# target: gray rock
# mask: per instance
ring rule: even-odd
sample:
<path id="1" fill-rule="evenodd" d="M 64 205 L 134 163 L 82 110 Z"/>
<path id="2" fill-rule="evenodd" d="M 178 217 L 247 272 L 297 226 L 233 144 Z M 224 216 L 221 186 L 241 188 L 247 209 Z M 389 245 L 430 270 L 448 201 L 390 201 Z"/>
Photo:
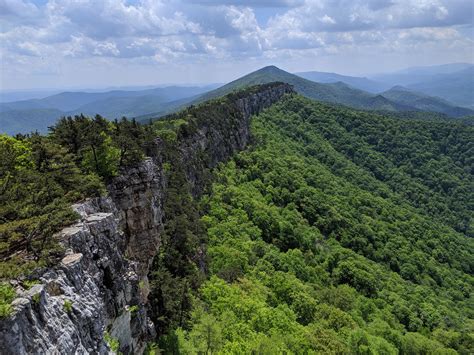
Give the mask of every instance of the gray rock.
<path id="1" fill-rule="evenodd" d="M 90 200 L 72 206 L 82 218 L 77 223 L 62 230 L 59 237 L 67 252 L 59 264 L 41 273 L 40 283 L 29 290 L 20 290 L 12 304 L 15 311 L 11 316 L 0 321 L 0 350 L 2 354 L 110 354 L 111 349 L 104 339 L 105 332 L 119 341 L 121 353 L 143 353 L 147 343 L 155 334 L 154 326 L 147 315 L 148 277 L 149 267 L 160 246 L 160 236 L 163 228 L 164 212 L 163 206 L 166 189 L 166 179 L 161 168 L 160 145 L 157 139 L 157 152 L 152 158 L 148 158 L 136 167 L 127 169 L 108 186 L 109 196 Z M 250 140 L 250 117 L 278 100 L 284 95 L 293 91 L 290 85 L 280 84 L 238 99 L 235 104 L 239 117 L 230 130 L 223 126 L 216 126 L 203 122 L 193 135 L 185 138 L 179 143 L 179 153 L 194 195 L 201 195 L 204 185 L 203 168 L 210 169 L 246 147 Z M 137 306 L 132 315 L 128 308 L 132 306 Z M 206 166 L 202 166 L 203 153 L 206 157 Z"/>

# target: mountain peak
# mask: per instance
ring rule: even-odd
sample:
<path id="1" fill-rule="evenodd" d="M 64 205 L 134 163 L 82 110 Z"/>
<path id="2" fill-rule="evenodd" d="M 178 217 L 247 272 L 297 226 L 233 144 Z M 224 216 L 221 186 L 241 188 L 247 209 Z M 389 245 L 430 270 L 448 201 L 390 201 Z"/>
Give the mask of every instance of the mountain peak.
<path id="1" fill-rule="evenodd" d="M 266 66 L 256 71 L 259 72 L 283 72 L 283 70 L 274 65 L 268 65 L 270 66 Z"/>
<path id="2" fill-rule="evenodd" d="M 409 92 L 411 91 L 407 88 L 403 86 L 399 85 L 397 85 L 393 86 L 390 90 L 391 91 L 400 91 Z"/>

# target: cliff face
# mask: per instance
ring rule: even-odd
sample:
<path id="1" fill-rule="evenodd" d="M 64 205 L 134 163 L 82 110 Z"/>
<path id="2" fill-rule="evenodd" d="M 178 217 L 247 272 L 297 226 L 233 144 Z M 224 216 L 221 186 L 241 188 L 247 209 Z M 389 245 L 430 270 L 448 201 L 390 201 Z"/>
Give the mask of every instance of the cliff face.
<path id="1" fill-rule="evenodd" d="M 124 353 L 142 353 L 148 340 L 153 337 L 155 330 L 147 315 L 148 282 L 147 275 L 153 259 L 159 249 L 164 216 L 163 208 L 166 192 L 167 180 L 162 168 L 161 143 L 157 140 L 156 152 L 136 167 L 127 169 L 108 186 L 109 196 L 88 201 L 73 207 L 82 217 L 75 225 L 64 229 L 58 236 L 67 251 L 60 264 L 42 273 L 38 284 L 27 290 L 17 287 L 18 297 L 13 301 L 14 311 L 12 316 L 0 322 L 0 351 L 7 354 L 58 353 L 64 354 L 79 353 L 106 353 L 119 350 Z M 199 196 L 203 190 L 203 179 L 211 169 L 248 145 L 250 138 L 250 117 L 279 100 L 283 95 L 294 92 L 288 84 L 270 84 L 243 95 L 232 95 L 232 117 L 229 122 L 199 121 L 193 132 L 181 138 L 178 144 L 178 158 L 183 165 L 194 195 Z"/>

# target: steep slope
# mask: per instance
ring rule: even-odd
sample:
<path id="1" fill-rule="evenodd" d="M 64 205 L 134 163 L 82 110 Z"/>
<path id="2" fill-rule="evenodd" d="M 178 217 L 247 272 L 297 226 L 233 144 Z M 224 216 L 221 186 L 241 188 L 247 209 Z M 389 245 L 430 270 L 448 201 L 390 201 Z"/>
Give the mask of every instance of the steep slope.
<path id="1" fill-rule="evenodd" d="M 315 82 L 324 83 L 331 83 L 342 82 L 352 87 L 372 93 L 378 93 L 388 89 L 390 85 L 380 82 L 375 81 L 364 77 L 357 77 L 342 75 L 335 73 L 312 71 L 307 72 L 298 72 L 294 74 L 298 76 Z"/>
<path id="2" fill-rule="evenodd" d="M 268 66 L 256 71 L 205 94 L 200 97 L 195 102 L 202 102 L 214 98 L 222 96 L 229 93 L 249 86 L 277 81 L 287 83 L 293 86 L 297 92 L 309 98 L 321 101 L 346 105 L 352 107 L 362 109 L 373 109 L 396 110 L 400 108 L 398 104 L 385 100 L 379 107 L 378 99 L 374 100 L 374 96 L 364 91 L 352 88 L 341 82 L 326 84 L 317 83 L 300 77 L 282 70 L 274 66 Z"/>
<path id="3" fill-rule="evenodd" d="M 472 305 L 474 260 L 472 217 L 474 185 L 471 154 L 474 128 L 459 122 L 392 119 L 385 116 L 316 102 L 295 94 L 288 84 L 274 83 L 250 88 L 185 110 L 148 125 L 122 124 L 86 119 L 64 120 L 50 138 L 24 137 L 17 139 L 0 137 L 0 151 L 9 153 L 0 173 L 5 194 L 0 195 L 1 236 L 10 227 L 12 239 L 2 239 L 1 262 L 3 281 L 16 257 L 23 256 L 23 263 L 35 263 L 34 255 L 41 255 L 41 268 L 23 278 L 0 284 L 0 346 L 4 352 L 24 354 L 34 352 L 142 353 L 148 341 L 149 350 L 166 353 L 278 353 L 469 354 L 474 350 L 471 332 L 474 321 Z M 80 199 L 78 192 L 114 162 L 123 168 L 120 175 L 108 179 L 108 196 L 94 198 L 73 206 L 80 216 L 76 224 L 45 239 L 34 225 L 24 231 L 50 195 Z M 46 219 L 60 222 L 78 216 L 55 212 L 62 200 L 45 205 Z M 89 147 L 89 138 L 77 148 L 77 136 L 102 139 L 102 146 Z M 138 149 L 125 166 L 116 150 Z M 14 207 L 19 194 L 31 198 Z M 48 257 L 59 257 L 61 262 L 47 263 Z M 48 160 L 47 151 L 60 144 Z M 100 158 L 94 162 L 92 152 Z M 63 250 L 53 243 L 59 241 Z"/>
<path id="4" fill-rule="evenodd" d="M 474 111 L 466 108 L 456 106 L 440 98 L 429 96 L 400 86 L 396 86 L 380 94 L 380 95 L 392 101 L 409 106 L 414 107 L 419 110 L 437 112 L 445 114 L 452 117 L 459 117 L 472 115 Z"/>
<path id="5" fill-rule="evenodd" d="M 211 195 L 202 202 L 207 212 L 202 219 L 205 224 L 210 277 L 202 286 L 191 318 L 192 326 L 181 326 L 159 342 L 165 353 L 177 348 L 179 352 L 204 352 L 210 347 L 214 353 L 365 354 L 471 354 L 474 344 L 470 331 L 474 318 L 472 307 L 474 242 L 464 234 L 471 218 L 474 181 L 471 171 L 469 146 L 474 136 L 472 127 L 454 123 L 394 120 L 378 115 L 331 107 L 299 97 L 290 97 L 254 118 L 252 129 L 255 144 L 218 169 Z M 462 227 L 463 233 L 456 232 L 449 226 Z"/>
<path id="6" fill-rule="evenodd" d="M 42 151 L 45 169 L 39 167 L 37 171 L 31 155 L 37 156 L 38 137 L 27 138 L 23 141 L 0 137 L 0 153 L 13 145 L 19 150 L 18 163 L 35 170 L 29 173 L 36 177 L 28 185 L 48 183 L 52 190 L 48 196 L 58 194 L 58 198 L 49 203 L 46 196 L 41 199 L 15 201 L 15 197 L 24 193 L 35 196 L 42 191 L 28 191 L 29 187 L 11 186 L 20 179 L 27 180 L 26 170 L 18 174 L 13 167 L 2 165 L 1 169 L 8 169 L 8 183 L 2 184 L 5 194 L 0 195 L 2 225 L 0 231 L 1 240 L 0 327 L 0 345 L 2 352 L 20 354 L 56 352 L 61 353 L 98 353 L 121 352 L 125 354 L 143 353 L 147 342 L 157 333 L 149 317 L 150 301 L 156 304 L 160 300 L 148 299 L 150 288 L 148 277 L 152 260 L 159 250 L 170 251 L 167 237 L 175 215 L 176 189 L 189 201 L 198 196 L 210 182 L 208 172 L 219 163 L 246 147 L 250 139 L 250 117 L 294 91 L 286 84 L 272 84 L 248 90 L 190 110 L 155 127 L 140 128 L 158 135 L 145 150 L 151 157 L 122 166 L 121 175 L 108 180 L 108 196 L 93 198 L 72 206 L 77 215 L 64 209 L 64 196 L 79 199 L 78 191 L 90 183 L 87 169 L 81 173 L 71 158 L 72 151 L 66 151 L 66 146 L 59 148 L 61 153 L 48 158 L 48 150 L 57 143 L 54 139 L 42 138 L 49 143 Z M 44 229 L 25 235 L 28 223 L 38 218 L 35 214 L 48 203 L 43 221 L 54 219 L 60 225 L 76 218 L 76 223 L 56 233 Z M 181 254 L 168 254 L 171 259 L 192 262 L 198 251 L 181 249 Z M 27 206 L 28 216 L 22 214 L 15 218 L 10 210 L 12 202 Z M 9 282 L 4 282 L 26 272 L 26 264 L 36 262 L 36 270 Z M 190 234 L 181 235 L 178 230 L 171 240 L 184 245 Z M 40 261 L 27 255 L 38 247 L 43 257 Z M 75 155 L 75 159 L 80 161 L 79 166 L 84 167 L 87 157 Z M 12 240 L 4 240 L 9 230 L 15 231 Z M 0 179 L 4 179 L 4 170 L 0 170 Z M 81 125 L 95 123 L 82 120 Z M 53 253 L 55 264 L 48 259 Z M 97 132 L 103 137 L 111 133 Z M 74 132 L 81 137 L 85 132 Z M 107 144 L 112 144 L 109 135 Z"/>

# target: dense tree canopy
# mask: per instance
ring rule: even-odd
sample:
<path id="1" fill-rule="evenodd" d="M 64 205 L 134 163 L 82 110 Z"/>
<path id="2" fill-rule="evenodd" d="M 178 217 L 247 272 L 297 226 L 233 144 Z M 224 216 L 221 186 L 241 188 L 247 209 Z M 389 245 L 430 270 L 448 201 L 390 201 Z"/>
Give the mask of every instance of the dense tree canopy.
<path id="1" fill-rule="evenodd" d="M 470 353 L 474 350 L 472 298 L 474 242 L 466 235 L 472 232 L 469 218 L 472 214 L 472 127 L 455 123 L 399 120 L 327 106 L 295 97 L 275 105 L 253 121 L 254 147 L 218 168 L 211 196 L 202 198 L 203 222 L 207 231 L 207 253 L 210 278 L 201 287 L 196 295 L 190 321 L 161 339 L 161 347 L 188 353 L 356 353 L 371 354 Z"/>
<path id="2" fill-rule="evenodd" d="M 469 354 L 474 352 L 474 309 L 471 296 L 474 289 L 473 203 L 474 199 L 474 127 L 465 122 L 394 117 L 319 104 L 296 95 L 288 97 L 252 119 L 252 145 L 209 173 L 205 154 L 192 163 L 207 170 L 199 175 L 209 194 L 193 194 L 178 147 L 180 141 L 192 136 L 203 122 L 231 130 L 240 117 L 224 98 L 144 126 L 126 119 L 111 122 L 99 117 L 74 116 L 61 119 L 48 135 L 0 136 L 0 278 L 5 281 L 54 262 L 62 254 L 54 234 L 77 218 L 70 204 L 105 192 L 105 185 L 125 166 L 134 164 L 150 153 L 156 136 L 160 141 L 160 161 L 168 183 L 165 199 L 165 220 L 161 248 L 150 269 L 149 313 L 158 329 L 157 345 L 167 353 L 266 353 L 309 354 L 313 353 L 398 354 Z M 8 314 L 15 292 L 6 282 L 0 285 L 0 318 Z"/>

